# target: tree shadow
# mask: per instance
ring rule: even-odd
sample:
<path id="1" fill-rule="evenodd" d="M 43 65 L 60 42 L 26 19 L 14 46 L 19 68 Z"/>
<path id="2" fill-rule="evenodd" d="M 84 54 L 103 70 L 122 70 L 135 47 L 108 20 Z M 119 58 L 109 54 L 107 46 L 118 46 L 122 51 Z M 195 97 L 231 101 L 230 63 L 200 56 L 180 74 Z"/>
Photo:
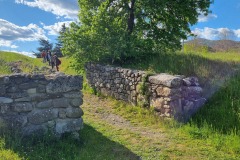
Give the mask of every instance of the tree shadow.
<path id="1" fill-rule="evenodd" d="M 122 145 L 116 142 L 110 140 L 101 133 L 97 131 L 91 126 L 85 124 L 83 129 L 79 132 L 80 134 L 80 140 L 73 139 L 69 134 L 64 135 L 61 139 L 57 139 L 49 135 L 45 135 L 47 136 L 39 138 L 33 137 L 23 138 L 23 139 L 17 136 L 4 136 L 5 140 L 5 149 L 11 150 L 18 155 L 24 159 L 39 160 L 41 159 L 46 160 L 90 160 L 98 159 L 111 160 L 137 160 L 141 158 L 133 153 L 128 149 Z"/>

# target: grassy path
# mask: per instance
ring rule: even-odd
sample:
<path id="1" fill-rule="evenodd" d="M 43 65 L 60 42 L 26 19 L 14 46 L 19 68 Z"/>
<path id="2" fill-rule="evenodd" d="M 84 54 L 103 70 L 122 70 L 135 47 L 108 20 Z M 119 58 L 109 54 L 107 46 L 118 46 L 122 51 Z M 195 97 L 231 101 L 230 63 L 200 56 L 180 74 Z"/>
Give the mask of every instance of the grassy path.
<path id="1" fill-rule="evenodd" d="M 99 97 L 86 93 L 84 94 L 84 103 L 82 107 L 85 114 L 83 118 L 85 123 L 100 132 L 109 139 L 124 146 L 132 153 L 136 155 L 135 159 L 179 159 L 189 159 L 193 160 L 208 159 L 240 159 L 240 157 L 235 157 L 228 153 L 216 149 L 214 144 L 206 139 L 198 138 L 194 138 L 189 134 L 184 131 L 183 132 L 181 127 L 166 128 L 166 125 L 160 122 L 155 122 L 157 121 L 156 117 L 150 116 L 150 112 L 143 109 L 131 106 L 124 106 L 125 104 L 107 98 Z M 114 153 L 121 157 L 118 153 Z"/>

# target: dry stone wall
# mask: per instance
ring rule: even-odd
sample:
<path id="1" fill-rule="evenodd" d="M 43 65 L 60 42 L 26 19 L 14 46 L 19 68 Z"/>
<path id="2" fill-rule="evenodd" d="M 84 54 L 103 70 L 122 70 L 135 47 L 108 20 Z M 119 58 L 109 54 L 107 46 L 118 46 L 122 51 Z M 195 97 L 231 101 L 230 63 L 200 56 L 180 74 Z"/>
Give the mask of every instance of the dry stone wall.
<path id="1" fill-rule="evenodd" d="M 114 97 L 119 100 L 122 100 L 133 103 L 134 105 L 138 105 L 147 107 L 152 106 L 158 115 L 162 117 L 173 118 L 182 121 L 186 121 L 205 103 L 206 99 L 202 97 L 202 89 L 200 86 L 196 77 L 192 77 L 176 76 L 163 73 L 149 76 L 146 72 L 142 71 L 121 68 L 119 67 L 105 66 L 93 63 L 89 63 L 85 66 L 86 70 L 88 83 L 95 89 L 102 94 L 107 95 Z"/>
<path id="2" fill-rule="evenodd" d="M 50 131 L 59 136 L 67 132 L 72 132 L 76 134 L 83 126 L 83 122 L 82 118 L 83 112 L 80 106 L 83 102 L 81 90 L 83 80 L 81 76 L 70 76 L 62 74 L 46 75 L 14 74 L 12 75 L 0 76 L 0 126 L 19 132 L 25 136 L 36 134 L 41 135 L 49 131 Z"/>

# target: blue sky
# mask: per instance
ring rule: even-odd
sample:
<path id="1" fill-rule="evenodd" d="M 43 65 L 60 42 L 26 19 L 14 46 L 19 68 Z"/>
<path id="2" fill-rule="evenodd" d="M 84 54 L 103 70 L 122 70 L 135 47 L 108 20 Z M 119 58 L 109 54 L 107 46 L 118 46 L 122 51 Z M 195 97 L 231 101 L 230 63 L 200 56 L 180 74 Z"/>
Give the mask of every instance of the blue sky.
<path id="1" fill-rule="evenodd" d="M 43 38 L 48 39 L 51 43 L 55 43 L 60 29 L 63 23 L 65 23 L 67 27 L 72 21 L 77 21 L 77 16 L 79 8 L 77 0 L 0 0 L 0 50 L 12 51 L 21 53 L 27 55 L 32 55 L 32 51 L 36 51 L 36 48 L 39 47 L 38 39 Z M 229 39 L 240 41 L 240 0 L 215 0 L 214 4 L 212 4 L 210 8 L 212 13 L 207 16 L 200 15 L 198 23 L 191 27 L 192 32 L 196 34 L 199 37 L 214 40 L 221 39 L 223 33 L 228 35 Z"/>

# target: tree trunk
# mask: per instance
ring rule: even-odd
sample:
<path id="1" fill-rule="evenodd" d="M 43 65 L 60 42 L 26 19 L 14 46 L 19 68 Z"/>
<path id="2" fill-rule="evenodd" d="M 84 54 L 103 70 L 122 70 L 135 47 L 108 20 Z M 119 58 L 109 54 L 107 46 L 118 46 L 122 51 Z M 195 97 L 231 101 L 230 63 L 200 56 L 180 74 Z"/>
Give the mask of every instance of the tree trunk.
<path id="1" fill-rule="evenodd" d="M 133 30 L 134 24 L 134 8 L 135 0 L 131 0 L 131 3 L 129 9 L 130 14 L 129 12 L 128 26 L 128 30 L 129 34 L 131 34 Z"/>

